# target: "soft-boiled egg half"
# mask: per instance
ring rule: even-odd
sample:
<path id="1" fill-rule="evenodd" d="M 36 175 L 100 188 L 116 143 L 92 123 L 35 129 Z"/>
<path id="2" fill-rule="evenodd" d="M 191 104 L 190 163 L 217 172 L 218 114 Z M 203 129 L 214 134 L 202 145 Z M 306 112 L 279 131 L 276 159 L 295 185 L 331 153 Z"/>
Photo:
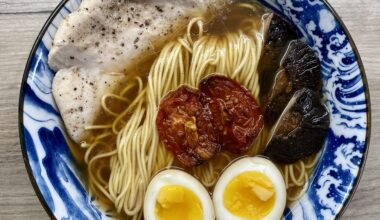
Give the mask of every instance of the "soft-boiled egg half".
<path id="1" fill-rule="evenodd" d="M 205 187 L 194 177 L 184 171 L 173 169 L 165 170 L 159 173 L 153 178 L 148 187 L 145 195 L 144 204 L 144 218 L 148 220 L 214 220 L 215 218 L 213 204 L 209 194 Z"/>
<path id="2" fill-rule="evenodd" d="M 286 200 L 286 190 L 284 181 L 281 173 L 275 165 L 270 161 L 261 157 L 247 157 L 238 160 L 225 169 L 218 181 L 214 189 L 213 196 L 213 201 L 217 220 L 236 220 L 247 219 L 277 220 L 281 218 L 285 208 Z"/>

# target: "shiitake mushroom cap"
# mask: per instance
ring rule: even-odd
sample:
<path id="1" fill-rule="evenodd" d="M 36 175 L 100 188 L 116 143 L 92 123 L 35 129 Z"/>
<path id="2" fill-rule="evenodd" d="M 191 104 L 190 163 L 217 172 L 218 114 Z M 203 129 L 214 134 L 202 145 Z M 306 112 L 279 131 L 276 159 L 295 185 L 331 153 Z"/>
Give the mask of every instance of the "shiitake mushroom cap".
<path id="1" fill-rule="evenodd" d="M 277 72 L 271 89 L 263 96 L 262 100 L 265 119 L 267 123 L 272 124 L 277 121 L 278 118 L 281 114 L 295 92 L 303 88 L 308 88 L 318 93 L 320 92 L 322 85 L 320 66 L 320 61 L 315 53 L 306 43 L 301 40 L 294 40 L 291 41 L 283 59 L 282 59 L 280 68 Z M 268 77 L 264 75 L 261 77 Z"/>
<path id="2" fill-rule="evenodd" d="M 326 137 L 330 121 L 328 112 L 325 106 L 320 101 L 320 96 L 315 92 L 308 88 L 304 88 L 294 93 L 294 94 L 272 130 L 271 136 L 263 153 L 265 155 L 277 162 L 282 163 L 292 163 L 298 160 L 309 156 L 321 150 Z"/>
<path id="3" fill-rule="evenodd" d="M 274 13 L 270 22 L 268 33 L 267 42 L 266 40 L 267 45 L 271 46 L 272 47 L 283 47 L 288 42 L 293 39 L 297 39 L 297 33 L 293 26 L 287 21 L 285 20 L 280 16 Z"/>
<path id="4" fill-rule="evenodd" d="M 276 73 L 279 68 L 280 63 L 288 47 L 290 42 L 298 38 L 297 33 L 295 29 L 291 24 L 278 15 L 274 13 L 269 15 L 268 28 L 266 29 L 265 40 L 263 51 L 262 59 L 260 60 L 260 64 L 258 68 L 258 72 L 260 73 L 260 77 L 261 93 L 266 94 L 271 90 Z"/>

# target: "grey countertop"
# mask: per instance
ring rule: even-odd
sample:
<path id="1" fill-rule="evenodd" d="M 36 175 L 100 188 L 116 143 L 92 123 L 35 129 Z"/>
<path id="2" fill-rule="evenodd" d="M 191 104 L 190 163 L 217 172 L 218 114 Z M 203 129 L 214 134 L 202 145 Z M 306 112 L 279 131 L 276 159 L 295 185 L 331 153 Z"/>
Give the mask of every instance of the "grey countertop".
<path id="1" fill-rule="evenodd" d="M 59 0 L 0 0 L 0 219 L 49 219 L 35 194 L 26 172 L 21 152 L 18 133 L 18 99 L 21 80 L 26 61 L 34 41 L 48 16 L 59 2 Z M 372 133 L 370 149 L 365 169 L 359 186 L 342 219 L 378 219 L 380 215 L 380 149 L 377 145 L 380 140 L 380 23 L 380 0 L 330 0 L 331 4 L 342 18 L 353 37 L 362 57 L 368 78 L 372 102 Z"/>

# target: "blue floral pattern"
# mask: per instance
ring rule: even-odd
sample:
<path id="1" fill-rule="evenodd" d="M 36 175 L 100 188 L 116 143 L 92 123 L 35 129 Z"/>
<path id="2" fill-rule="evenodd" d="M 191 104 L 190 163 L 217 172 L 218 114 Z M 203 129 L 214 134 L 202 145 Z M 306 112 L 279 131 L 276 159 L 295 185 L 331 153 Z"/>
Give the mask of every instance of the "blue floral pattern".
<path id="1" fill-rule="evenodd" d="M 363 69 L 360 65 L 360 59 L 347 33 L 337 18 L 326 3 L 321 0 L 258 0 L 286 17 L 297 27 L 299 32 L 313 49 L 317 52 L 321 61 L 324 99 L 326 104 L 330 111 L 331 123 L 324 151 L 315 171 L 311 177 L 311 184 L 306 194 L 298 201 L 291 203 L 284 213 L 284 219 L 333 219 L 340 214 L 355 187 L 364 162 L 367 149 L 369 132 L 369 101 Z M 72 156 L 66 140 L 63 123 L 52 96 L 51 91 L 51 84 L 55 73 L 50 69 L 47 63 L 47 57 L 56 31 L 63 18 L 79 6 L 81 0 L 70 0 L 63 3 L 46 28 L 37 43 L 30 57 L 29 64 L 26 70 L 22 87 L 20 109 L 20 135 L 27 168 L 31 173 L 33 182 L 37 191 L 48 211 L 58 219 L 107 219 L 111 217 L 106 211 L 101 209 L 94 199 L 90 197 L 86 190 L 84 178 L 78 170 L 78 166 Z"/>

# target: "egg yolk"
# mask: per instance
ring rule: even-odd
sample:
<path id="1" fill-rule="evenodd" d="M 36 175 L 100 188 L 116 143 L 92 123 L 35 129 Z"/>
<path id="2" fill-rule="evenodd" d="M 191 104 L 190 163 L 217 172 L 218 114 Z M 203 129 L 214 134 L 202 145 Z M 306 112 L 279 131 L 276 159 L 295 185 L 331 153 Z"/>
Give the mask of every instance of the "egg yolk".
<path id="1" fill-rule="evenodd" d="M 201 220 L 203 215 L 202 205 L 198 197 L 192 191 L 187 188 L 183 186 L 175 185 L 169 185 L 161 188 L 158 195 L 155 207 L 155 214 L 158 220 L 176 220 L 180 219 L 187 220 Z"/>
<path id="2" fill-rule="evenodd" d="M 223 197 L 223 201 L 224 205 L 233 215 L 244 218 L 254 220 L 262 219 L 270 213 L 274 206 L 276 195 L 275 189 L 273 184 L 269 178 L 262 173 L 254 171 L 248 171 L 238 175 L 231 180 L 228 184 L 224 192 Z"/>

